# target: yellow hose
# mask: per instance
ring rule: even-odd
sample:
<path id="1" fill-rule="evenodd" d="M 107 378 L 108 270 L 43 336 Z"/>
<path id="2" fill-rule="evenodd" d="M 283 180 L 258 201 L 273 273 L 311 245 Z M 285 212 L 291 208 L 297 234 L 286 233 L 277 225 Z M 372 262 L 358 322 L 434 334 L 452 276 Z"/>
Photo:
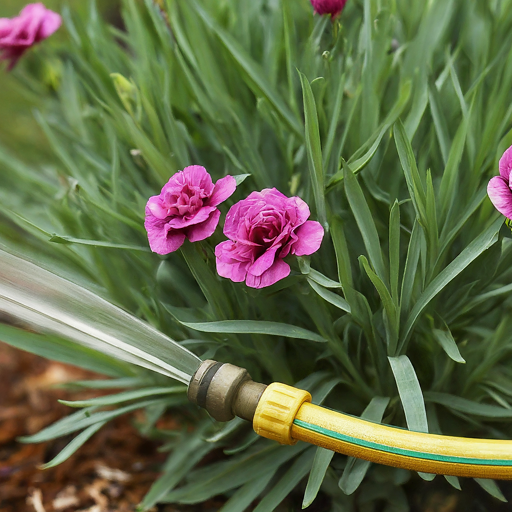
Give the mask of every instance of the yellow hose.
<path id="1" fill-rule="evenodd" d="M 414 432 L 400 428 L 377 424 L 311 404 L 311 396 L 308 392 L 278 383 L 274 383 L 267 387 L 258 404 L 253 422 L 254 429 L 258 434 L 285 444 L 293 444 L 300 440 L 347 455 L 390 466 L 429 473 L 467 477 L 498 479 L 512 479 L 512 441 L 475 439 L 454 437 Z"/>

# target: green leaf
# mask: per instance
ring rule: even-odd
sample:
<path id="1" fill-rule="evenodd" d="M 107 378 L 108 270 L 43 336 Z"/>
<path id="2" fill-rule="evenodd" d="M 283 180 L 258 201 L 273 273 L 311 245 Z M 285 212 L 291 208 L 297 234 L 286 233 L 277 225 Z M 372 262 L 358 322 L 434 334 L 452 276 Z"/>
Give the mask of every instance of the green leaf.
<path id="1" fill-rule="evenodd" d="M 487 492 L 492 496 L 500 501 L 505 502 L 509 502 L 505 497 L 500 489 L 494 480 L 488 479 L 479 478 L 475 478 L 475 481 Z"/>
<path id="2" fill-rule="evenodd" d="M 450 330 L 446 327 L 447 330 L 434 329 L 433 332 L 434 337 L 438 342 L 449 357 L 456 362 L 464 364 L 466 363 L 465 359 L 461 355 L 458 347 L 452 335 Z"/>
<path id="3" fill-rule="evenodd" d="M 302 505 L 302 509 L 309 507 L 315 499 L 319 491 L 330 463 L 335 453 L 333 451 L 318 447 L 315 454 L 306 488 Z"/>
<path id="4" fill-rule="evenodd" d="M 461 412 L 465 414 L 487 418 L 502 419 L 508 419 L 512 418 L 512 410 L 497 406 L 494 405 L 484 404 L 446 393 L 429 391 L 424 394 L 426 401 L 437 403 L 455 411 Z"/>
<path id="5" fill-rule="evenodd" d="M 378 234 L 373 217 L 362 190 L 356 178 L 348 166 L 344 164 L 345 187 L 347 198 L 362 236 L 370 260 L 374 268 L 376 273 L 383 282 L 387 283 L 387 277 Z"/>
<path id="6" fill-rule="evenodd" d="M 93 436 L 98 431 L 108 422 L 104 421 L 90 426 L 78 435 L 50 461 L 40 466 L 42 470 L 54 467 L 62 463 L 67 460 Z"/>
<path id="7" fill-rule="evenodd" d="M 468 245 L 445 269 L 436 276 L 420 296 L 411 311 L 403 330 L 401 338 L 401 348 L 407 342 L 415 324 L 421 314 L 433 298 L 440 292 L 458 275 L 485 251 L 491 247 L 498 239 L 498 233 L 503 223 L 503 219 L 499 218 L 485 231 Z"/>
<path id="8" fill-rule="evenodd" d="M 61 244 L 73 244 L 86 245 L 98 247 L 108 248 L 129 250 L 147 252 L 151 252 L 149 247 L 145 247 L 129 245 L 112 243 L 110 242 L 80 239 L 75 238 L 71 237 L 54 234 L 53 233 L 48 241 Z"/>
<path id="9" fill-rule="evenodd" d="M 312 90 L 309 82 L 305 75 L 299 72 L 299 74 L 302 86 L 305 118 L 305 136 L 308 158 L 311 182 L 319 221 L 326 230 L 328 229 L 326 214 L 324 183 L 324 175 L 317 109 Z"/>
<path id="10" fill-rule="evenodd" d="M 180 386 L 173 386 L 175 387 L 157 388 L 145 388 L 140 390 L 130 391 L 120 393 L 91 399 L 87 400 L 73 401 L 59 400 L 59 402 L 69 407 L 78 408 L 86 407 L 116 405 L 120 403 L 143 398 L 161 395 L 182 394 L 186 393 L 188 387 Z"/>
<path id="11" fill-rule="evenodd" d="M 189 0 L 189 3 L 208 27 L 215 33 L 233 59 L 240 67 L 250 86 L 258 96 L 263 95 L 275 109 L 276 111 L 294 132 L 302 138 L 303 132 L 301 125 L 297 119 L 272 87 L 260 66 L 246 53 L 237 40 L 219 26 L 199 3 L 194 0 Z"/>
<path id="12" fill-rule="evenodd" d="M 404 127 L 400 120 L 394 124 L 394 136 L 397 149 L 409 192 L 411 198 L 417 214 L 422 221 L 424 225 L 427 225 L 426 214 L 426 195 L 424 185 L 420 176 L 412 148 Z"/>
<path id="13" fill-rule="evenodd" d="M 448 475 L 444 475 L 444 477 L 449 484 L 456 489 L 460 491 L 461 491 L 461 488 L 459 479 L 457 477 Z"/>
<path id="14" fill-rule="evenodd" d="M 406 418 L 408 429 L 412 431 L 428 433 L 428 423 L 423 395 L 416 373 L 412 364 L 407 356 L 403 355 L 398 357 L 388 357 L 395 379 L 403 407 Z"/>
<path id="15" fill-rule="evenodd" d="M 161 502 L 166 503 L 178 503 L 189 504 L 200 503 L 212 497 L 226 492 L 263 477 L 269 473 L 273 474 L 279 467 L 305 450 L 309 446 L 303 442 L 293 446 L 281 446 L 273 444 L 256 452 L 245 453 L 226 462 L 214 464 L 201 470 L 197 470 L 189 475 L 190 483 L 169 493 Z"/>
<path id="16" fill-rule="evenodd" d="M 247 178 L 251 176 L 251 174 L 242 174 L 240 175 L 234 175 L 233 178 L 235 179 L 237 187 L 244 182 Z"/>
<path id="17" fill-rule="evenodd" d="M 388 348 L 390 354 L 395 352 L 398 339 L 399 319 L 399 312 L 388 290 L 385 285 L 376 273 L 371 269 L 366 257 L 360 255 L 359 259 L 366 273 L 375 287 L 380 297 L 386 316 L 387 321 L 385 325 L 388 337 Z"/>
<path id="18" fill-rule="evenodd" d="M 33 435 L 18 438 L 19 441 L 25 443 L 40 443 L 72 433 L 98 423 L 108 421 L 129 412 L 165 402 L 166 399 L 155 399 L 135 403 L 115 410 L 99 412 L 94 412 L 96 408 L 85 408 L 75 413 L 60 420 L 48 427 Z"/>
<path id="19" fill-rule="evenodd" d="M 395 201 L 390 211 L 389 230 L 389 249 L 390 283 L 390 290 L 391 296 L 395 305 L 399 305 L 399 300 L 398 289 L 400 273 L 400 209 L 398 201 Z"/>
<path id="20" fill-rule="evenodd" d="M 305 476 L 310 471 L 316 449 L 310 448 L 302 453 L 277 483 L 264 497 L 254 510 L 254 512 L 273 512 L 277 507 Z"/>
<path id="21" fill-rule="evenodd" d="M 324 288 L 338 289 L 342 287 L 340 283 L 329 278 L 314 269 L 310 269 L 310 270 L 307 274 L 308 278 Z"/>
<path id="22" fill-rule="evenodd" d="M 308 340 L 323 343 L 327 341 L 319 335 L 303 328 L 283 323 L 265 321 L 243 320 L 228 320 L 224 321 L 200 323 L 180 322 L 187 327 L 201 332 L 220 333 L 249 334 L 260 334 Z"/>
<path id="23" fill-rule="evenodd" d="M 332 304 L 338 308 L 348 313 L 352 312 L 351 311 L 350 306 L 347 301 L 338 295 L 328 290 L 313 280 L 308 278 L 308 282 L 315 292 L 321 297 L 328 302 Z"/>
<path id="24" fill-rule="evenodd" d="M 239 512 L 245 510 L 261 495 L 272 479 L 274 477 L 275 471 L 269 471 L 267 474 L 247 483 L 237 490 L 222 507 L 218 512 Z"/>

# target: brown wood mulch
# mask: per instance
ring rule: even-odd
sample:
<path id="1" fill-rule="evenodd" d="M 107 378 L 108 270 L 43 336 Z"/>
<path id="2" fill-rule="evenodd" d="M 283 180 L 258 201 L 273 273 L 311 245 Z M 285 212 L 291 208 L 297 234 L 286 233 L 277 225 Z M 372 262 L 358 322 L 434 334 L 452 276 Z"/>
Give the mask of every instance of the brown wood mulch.
<path id="1" fill-rule="evenodd" d="M 71 409 L 58 403 L 58 399 L 78 400 L 97 396 L 98 392 L 89 390 L 72 393 L 57 386 L 65 382 L 102 377 L 77 368 L 54 362 L 17 350 L 0 342 L 0 512 L 123 512 L 134 511 L 154 480 L 158 477 L 159 468 L 167 455 L 158 452 L 159 443 L 144 439 L 133 425 L 138 413 L 123 417 L 109 423 L 96 434 L 71 458 L 59 466 L 45 470 L 38 469 L 40 465 L 51 460 L 73 437 L 38 444 L 20 444 L 16 439 L 20 436 L 33 434 L 62 417 L 70 413 Z M 168 512 L 195 510 L 188 507 L 165 506 L 153 509 Z M 219 510 L 221 503 L 211 503 L 201 506 L 200 511 Z"/>

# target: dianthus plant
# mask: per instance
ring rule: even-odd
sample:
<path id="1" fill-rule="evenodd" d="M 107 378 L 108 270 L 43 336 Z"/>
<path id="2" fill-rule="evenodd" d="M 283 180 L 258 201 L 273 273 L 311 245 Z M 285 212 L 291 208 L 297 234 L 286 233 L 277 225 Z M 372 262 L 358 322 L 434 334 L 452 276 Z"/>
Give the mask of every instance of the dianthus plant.
<path id="1" fill-rule="evenodd" d="M 7 79 L 20 81 L 37 104 L 36 119 L 43 135 L 18 142 L 16 152 L 0 146 L 2 176 L 0 237 L 4 245 L 122 306 L 201 357 L 241 365 L 259 382 L 279 381 L 310 390 L 316 402 L 376 421 L 418 430 L 463 436 L 512 437 L 511 305 L 512 249 L 509 230 L 486 194 L 489 180 L 491 198 L 507 216 L 510 209 L 509 169 L 498 163 L 512 141 L 512 33 L 511 2 L 351 0 L 322 16 L 326 2 L 267 0 L 123 0 L 121 15 L 109 20 L 91 4 L 87 17 L 65 7 L 59 37 L 26 53 Z M 148 510 L 157 503 L 202 503 L 217 495 L 225 511 L 298 510 L 320 496 L 329 511 L 371 510 L 384 500 L 392 510 L 408 510 L 413 484 L 432 477 L 376 466 L 302 444 L 281 446 L 257 437 L 245 421 L 215 424 L 206 413 L 187 403 L 184 386 L 167 395 L 159 390 L 173 384 L 170 379 L 91 352 L 81 357 L 66 341 L 1 326 L 2 340 L 41 354 L 94 369 L 113 379 L 89 384 L 130 390 L 82 404 L 89 408 L 27 440 L 40 441 L 86 428 L 66 456 L 100 428 L 109 404 L 108 418 L 140 408 L 146 412 L 141 434 L 161 439 L 169 458 L 141 506 Z M 171 413 L 178 431 L 162 430 L 159 417 Z M 491 494 L 503 498 L 494 482 L 480 482 Z M 463 493 L 474 484 L 462 481 Z"/>

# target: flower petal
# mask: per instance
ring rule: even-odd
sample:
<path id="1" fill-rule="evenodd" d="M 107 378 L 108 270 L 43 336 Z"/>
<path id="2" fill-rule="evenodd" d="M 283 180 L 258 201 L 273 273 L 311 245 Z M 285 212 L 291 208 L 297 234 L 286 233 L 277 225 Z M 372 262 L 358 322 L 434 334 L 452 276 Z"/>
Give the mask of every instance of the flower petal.
<path id="1" fill-rule="evenodd" d="M 211 214 L 216 210 L 220 212 L 218 209 L 212 206 L 206 206 L 198 210 L 196 214 L 192 217 L 183 216 L 183 217 L 176 216 L 170 219 L 169 220 L 169 226 L 175 229 L 181 229 L 189 227 L 200 224 L 208 220 Z"/>
<path id="2" fill-rule="evenodd" d="M 298 256 L 311 255 L 319 249 L 323 239 L 324 234 L 324 230 L 321 224 L 316 221 L 307 221 L 295 231 L 298 239 L 294 244 L 291 252 Z"/>
<path id="3" fill-rule="evenodd" d="M 500 176 L 510 184 L 510 171 L 512 171 L 512 145 L 505 152 L 500 159 Z"/>
<path id="4" fill-rule="evenodd" d="M 512 220 L 512 192 L 508 183 L 504 177 L 500 176 L 496 176 L 491 179 L 488 185 L 487 191 L 490 199 L 497 210 L 508 218 Z"/>
<path id="5" fill-rule="evenodd" d="M 215 249 L 217 271 L 220 276 L 231 280 L 235 282 L 242 282 L 245 280 L 247 273 L 247 268 L 251 262 L 249 260 L 245 260 L 242 255 L 238 252 L 238 248 L 236 244 L 230 241 L 226 241 L 217 245 Z"/>
<path id="6" fill-rule="evenodd" d="M 62 23 L 62 19 L 59 14 L 47 9 L 39 31 L 38 36 L 39 39 L 46 39 L 59 29 Z"/>
<path id="7" fill-rule="evenodd" d="M 260 276 L 256 276 L 249 273 L 246 279 L 246 285 L 249 287 L 258 289 L 270 286 L 289 276 L 291 270 L 289 265 L 280 259 L 277 259 L 271 267 Z"/>
<path id="8" fill-rule="evenodd" d="M 227 199 L 235 192 L 236 188 L 236 180 L 231 176 L 226 176 L 217 181 L 214 187 L 213 192 L 208 202 L 209 206 L 216 206 L 223 202 Z"/>
<path id="9" fill-rule="evenodd" d="M 200 241 L 205 239 L 211 236 L 215 231 L 219 222 L 220 216 L 220 210 L 216 209 L 210 214 L 208 219 L 202 223 L 193 225 L 189 227 L 186 231 L 186 235 L 188 239 L 192 242 Z"/>
<path id="10" fill-rule="evenodd" d="M 265 272 L 273 265 L 276 258 L 276 253 L 280 247 L 280 245 L 276 245 L 266 250 L 264 254 L 259 257 L 251 266 L 249 269 L 249 273 L 256 276 L 261 276 Z"/>
<path id="11" fill-rule="evenodd" d="M 168 254 L 175 251 L 181 247 L 185 240 L 185 236 L 184 233 L 169 228 L 165 221 L 154 217 L 147 209 L 146 213 L 145 226 L 148 235 L 148 239 L 151 250 L 156 253 L 162 255 Z"/>

